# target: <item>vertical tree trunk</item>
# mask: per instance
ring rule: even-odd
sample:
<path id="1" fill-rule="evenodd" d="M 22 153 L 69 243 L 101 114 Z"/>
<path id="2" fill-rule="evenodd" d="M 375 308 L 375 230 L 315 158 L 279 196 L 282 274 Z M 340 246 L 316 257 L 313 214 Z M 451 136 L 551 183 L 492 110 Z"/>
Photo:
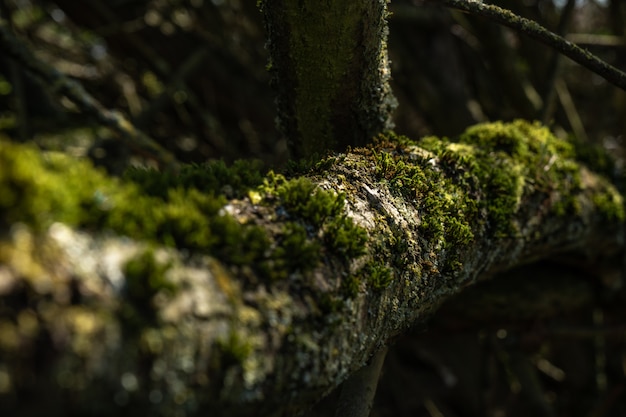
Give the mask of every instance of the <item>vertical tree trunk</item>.
<path id="1" fill-rule="evenodd" d="M 262 0 L 261 7 L 265 20 L 271 61 L 269 66 L 278 95 L 279 128 L 287 137 L 292 156 L 298 158 L 318 154 L 330 149 L 342 150 L 349 145 L 355 146 L 367 143 L 373 136 L 392 127 L 391 114 L 397 103 L 388 84 L 390 76 L 386 42 L 388 30 L 386 21 L 388 0 Z"/>

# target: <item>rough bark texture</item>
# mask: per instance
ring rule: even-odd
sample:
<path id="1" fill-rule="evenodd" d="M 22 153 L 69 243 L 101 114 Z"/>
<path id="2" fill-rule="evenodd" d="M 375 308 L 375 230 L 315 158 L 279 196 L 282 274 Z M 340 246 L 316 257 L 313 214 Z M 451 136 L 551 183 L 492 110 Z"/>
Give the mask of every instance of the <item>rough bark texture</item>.
<path id="1" fill-rule="evenodd" d="M 387 56 L 387 0 L 363 1 L 358 0 L 344 1 L 333 0 L 322 2 L 311 0 L 300 1 L 266 0 L 261 3 L 265 20 L 271 61 L 269 66 L 277 93 L 279 127 L 288 139 L 293 157 L 299 158 L 334 150 L 343 151 L 348 146 L 362 146 L 374 136 L 392 127 L 391 114 L 396 104 L 389 85 L 390 71 Z"/>
<path id="2" fill-rule="evenodd" d="M 0 222 L 6 227 L 0 243 L 0 415 L 94 416 L 127 415 L 187 416 L 202 415 L 291 415 L 310 406 L 364 365 L 376 351 L 407 328 L 426 321 L 448 297 L 497 272 L 539 259 L 574 256 L 577 263 L 590 265 L 613 254 L 622 245 L 623 200 L 612 184 L 576 161 L 573 149 L 538 126 L 518 121 L 508 125 L 497 123 L 472 128 L 455 141 L 428 138 L 416 143 L 405 138 L 387 137 L 374 146 L 325 160 L 305 178 L 283 181 L 270 174 L 261 187 L 248 190 L 244 197 L 223 200 L 215 219 L 234 219 L 231 237 L 211 219 L 213 242 L 204 248 L 172 238 L 179 249 L 163 247 L 110 232 L 124 229 L 131 237 L 143 233 L 127 224 L 170 214 L 175 206 L 161 212 L 153 200 L 140 219 L 125 212 L 114 190 L 126 185 L 96 183 L 89 168 L 40 157 L 28 150 L 25 164 L 19 162 L 20 147 L 0 146 Z M 86 191 L 78 191 L 75 205 L 62 208 L 63 202 L 74 197 L 54 191 L 54 177 L 63 179 L 63 191 L 80 172 Z M 255 251 L 249 230 L 266 230 L 266 248 L 252 260 L 241 256 Z M 75 214 L 83 231 L 58 222 L 70 222 Z M 132 209 L 144 209 L 141 197 L 132 197 Z M 188 202 L 202 201 L 200 185 Z M 235 256 L 237 244 L 249 249 Z M 167 229 L 176 237 L 176 223 Z M 112 221 L 121 212 L 123 223 Z M 235 238 L 249 236 L 242 244 Z M 128 190 L 120 198 L 130 199 Z"/>

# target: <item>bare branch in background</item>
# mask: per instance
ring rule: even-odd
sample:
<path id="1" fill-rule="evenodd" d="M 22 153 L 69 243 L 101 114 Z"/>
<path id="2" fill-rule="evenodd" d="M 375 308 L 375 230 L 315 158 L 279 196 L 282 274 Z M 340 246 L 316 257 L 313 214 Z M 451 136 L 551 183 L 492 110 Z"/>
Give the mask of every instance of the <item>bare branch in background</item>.
<path id="1" fill-rule="evenodd" d="M 626 91 L 626 73 L 614 67 L 593 54 L 545 28 L 534 21 L 521 17 L 506 9 L 493 5 L 486 4 L 480 1 L 452 0 L 428 0 L 427 3 L 439 4 L 489 19 L 525 34 L 551 47 L 556 49 L 569 58 L 599 75 L 612 84 Z"/>
<path id="2" fill-rule="evenodd" d="M 3 20 L 0 23 L 0 46 L 5 53 L 39 79 L 51 86 L 55 93 L 66 96 L 84 112 L 96 118 L 99 122 L 115 131 L 120 137 L 127 141 L 127 145 L 145 151 L 165 166 L 177 167 L 178 163 L 173 155 L 152 139 L 138 129 L 118 111 L 108 109 L 86 91 L 81 84 L 69 78 L 53 67 L 39 59 L 12 33 L 7 22 Z"/>

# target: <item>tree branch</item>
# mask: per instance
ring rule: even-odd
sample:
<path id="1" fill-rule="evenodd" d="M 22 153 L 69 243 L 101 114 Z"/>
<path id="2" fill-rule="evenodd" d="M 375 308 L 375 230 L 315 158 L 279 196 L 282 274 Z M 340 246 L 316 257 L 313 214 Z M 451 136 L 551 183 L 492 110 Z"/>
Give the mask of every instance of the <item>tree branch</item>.
<path id="1" fill-rule="evenodd" d="M 454 141 L 426 138 L 419 142 L 393 136 L 381 138 L 376 145 L 323 161 L 309 176 L 288 180 L 271 173 L 257 186 L 239 191 L 237 185 L 248 174 L 228 175 L 219 166 L 192 167 L 178 175 L 136 173 L 132 184 L 109 179 L 82 163 L 11 144 L 0 146 L 0 223 L 7 232 L 0 241 L 0 414 L 9 415 L 115 415 L 191 416 L 196 415 L 291 415 L 310 406 L 363 366 L 389 339 L 429 319 L 446 299 L 477 282 L 514 266 L 556 256 L 593 267 L 599 259 L 609 258 L 622 245 L 623 199 L 612 184 L 576 161 L 571 145 L 552 136 L 545 128 L 519 121 L 511 124 L 493 123 L 472 127 Z M 216 190 L 229 188 L 230 200 L 214 196 Z"/>
<path id="2" fill-rule="evenodd" d="M 519 16 L 508 10 L 476 0 L 426 0 L 427 2 L 439 4 L 475 15 L 484 17 L 506 26 L 535 39 L 544 44 L 559 51 L 563 54 L 621 89 L 626 91 L 626 73 L 612 66 L 588 51 L 551 32 L 534 21 Z"/>

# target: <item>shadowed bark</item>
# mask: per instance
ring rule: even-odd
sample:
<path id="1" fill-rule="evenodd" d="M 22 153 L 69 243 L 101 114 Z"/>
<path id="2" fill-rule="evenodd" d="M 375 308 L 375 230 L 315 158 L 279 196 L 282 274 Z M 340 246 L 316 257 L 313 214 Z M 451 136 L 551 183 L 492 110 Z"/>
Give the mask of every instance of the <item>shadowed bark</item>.
<path id="1" fill-rule="evenodd" d="M 362 146 L 379 133 L 392 128 L 391 113 L 397 104 L 389 86 L 390 71 L 387 56 L 387 1 L 302 1 L 264 0 L 261 7 L 265 18 L 271 62 L 269 66 L 278 95 L 279 129 L 287 136 L 293 158 L 302 158 L 332 150 L 343 151 L 348 146 Z"/>

